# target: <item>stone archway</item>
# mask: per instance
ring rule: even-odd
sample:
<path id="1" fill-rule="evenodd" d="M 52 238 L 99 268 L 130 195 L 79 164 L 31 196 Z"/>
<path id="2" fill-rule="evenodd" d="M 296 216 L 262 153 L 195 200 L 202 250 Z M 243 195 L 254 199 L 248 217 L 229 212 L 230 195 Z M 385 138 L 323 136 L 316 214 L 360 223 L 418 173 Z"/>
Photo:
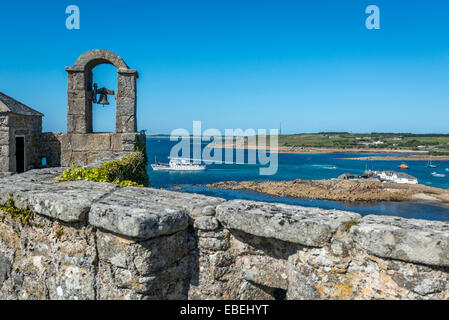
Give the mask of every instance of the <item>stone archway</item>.
<path id="1" fill-rule="evenodd" d="M 95 49 L 87 52 L 80 56 L 72 67 L 65 67 L 68 74 L 68 102 L 67 125 L 67 133 L 92 133 L 93 129 L 92 122 L 92 83 L 93 77 L 92 70 L 97 66 L 103 64 L 111 64 L 117 68 L 116 121 L 116 133 L 133 133 L 137 132 L 137 122 L 136 115 L 137 101 L 136 88 L 138 72 L 129 68 L 122 58 L 110 51 L 102 49 Z"/>

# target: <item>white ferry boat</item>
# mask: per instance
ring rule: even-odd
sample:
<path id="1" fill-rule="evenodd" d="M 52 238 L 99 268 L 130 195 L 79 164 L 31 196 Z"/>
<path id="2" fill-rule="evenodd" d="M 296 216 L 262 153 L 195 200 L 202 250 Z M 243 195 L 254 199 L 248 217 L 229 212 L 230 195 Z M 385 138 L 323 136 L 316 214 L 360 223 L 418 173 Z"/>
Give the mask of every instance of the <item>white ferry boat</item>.
<path id="1" fill-rule="evenodd" d="M 202 171 L 206 169 L 206 165 L 201 165 L 197 163 L 191 161 L 187 159 L 170 159 L 170 160 L 168 164 L 157 162 L 156 163 L 151 165 L 152 169 L 155 171 Z"/>

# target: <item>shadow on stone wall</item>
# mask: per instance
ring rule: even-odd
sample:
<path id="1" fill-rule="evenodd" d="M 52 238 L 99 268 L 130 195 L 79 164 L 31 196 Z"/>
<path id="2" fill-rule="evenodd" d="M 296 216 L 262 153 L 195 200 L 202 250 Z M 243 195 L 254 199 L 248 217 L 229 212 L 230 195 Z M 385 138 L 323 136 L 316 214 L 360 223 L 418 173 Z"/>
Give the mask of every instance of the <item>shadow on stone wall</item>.
<path id="1" fill-rule="evenodd" d="M 31 140 L 32 148 L 31 157 L 31 162 L 32 166 L 36 169 L 55 167 L 61 167 L 61 143 L 60 138 L 62 134 L 58 133 L 49 132 L 47 133 L 38 133 L 33 135 Z"/>
<path id="2" fill-rule="evenodd" d="M 231 234 L 235 237 L 235 239 L 245 244 L 246 248 L 240 253 L 245 254 L 259 254 L 268 256 L 277 259 L 288 260 L 289 256 L 294 254 L 300 250 L 304 249 L 305 247 L 301 245 L 276 239 L 270 238 L 257 237 L 249 235 L 241 231 L 235 230 L 231 230 Z"/>

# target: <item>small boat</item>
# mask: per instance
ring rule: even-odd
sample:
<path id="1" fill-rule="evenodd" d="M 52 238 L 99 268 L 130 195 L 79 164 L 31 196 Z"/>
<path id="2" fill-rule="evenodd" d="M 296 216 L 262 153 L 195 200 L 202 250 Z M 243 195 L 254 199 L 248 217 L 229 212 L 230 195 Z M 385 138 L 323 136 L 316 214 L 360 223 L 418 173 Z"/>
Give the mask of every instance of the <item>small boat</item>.
<path id="1" fill-rule="evenodd" d="M 202 171 L 206 169 L 206 165 L 201 165 L 197 163 L 191 161 L 187 159 L 171 159 L 169 163 L 168 164 L 164 163 L 156 162 L 157 163 L 151 165 L 152 169 L 155 171 Z"/>
<path id="2" fill-rule="evenodd" d="M 429 161 L 427 165 L 428 168 L 436 168 L 437 166 L 433 164 L 431 159 L 433 158 L 430 156 Z"/>
<path id="3" fill-rule="evenodd" d="M 404 164 L 402 164 L 399 166 L 397 167 L 400 169 L 409 169 L 409 165 L 408 167 L 407 165 L 403 163 Z"/>
<path id="4" fill-rule="evenodd" d="M 435 177 L 439 177 L 443 178 L 447 176 L 444 174 L 439 173 L 435 172 L 434 172 L 430 174 Z"/>
<path id="5" fill-rule="evenodd" d="M 444 169 L 449 172 L 449 168 Z"/>

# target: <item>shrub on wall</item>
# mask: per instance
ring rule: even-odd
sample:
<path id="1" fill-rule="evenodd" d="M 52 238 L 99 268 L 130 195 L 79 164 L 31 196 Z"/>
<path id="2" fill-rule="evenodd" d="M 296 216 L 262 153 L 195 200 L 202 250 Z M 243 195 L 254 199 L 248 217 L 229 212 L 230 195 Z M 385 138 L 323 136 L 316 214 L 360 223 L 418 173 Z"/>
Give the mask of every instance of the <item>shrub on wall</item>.
<path id="1" fill-rule="evenodd" d="M 83 168 L 78 166 L 74 166 L 64 172 L 61 176 L 57 178 L 57 181 L 71 181 L 82 180 L 100 182 L 109 182 L 117 184 L 123 187 L 132 186 L 149 187 L 149 178 L 146 170 L 147 164 L 146 154 L 140 151 L 129 154 L 122 159 L 107 162 L 98 167 L 90 168 Z"/>

